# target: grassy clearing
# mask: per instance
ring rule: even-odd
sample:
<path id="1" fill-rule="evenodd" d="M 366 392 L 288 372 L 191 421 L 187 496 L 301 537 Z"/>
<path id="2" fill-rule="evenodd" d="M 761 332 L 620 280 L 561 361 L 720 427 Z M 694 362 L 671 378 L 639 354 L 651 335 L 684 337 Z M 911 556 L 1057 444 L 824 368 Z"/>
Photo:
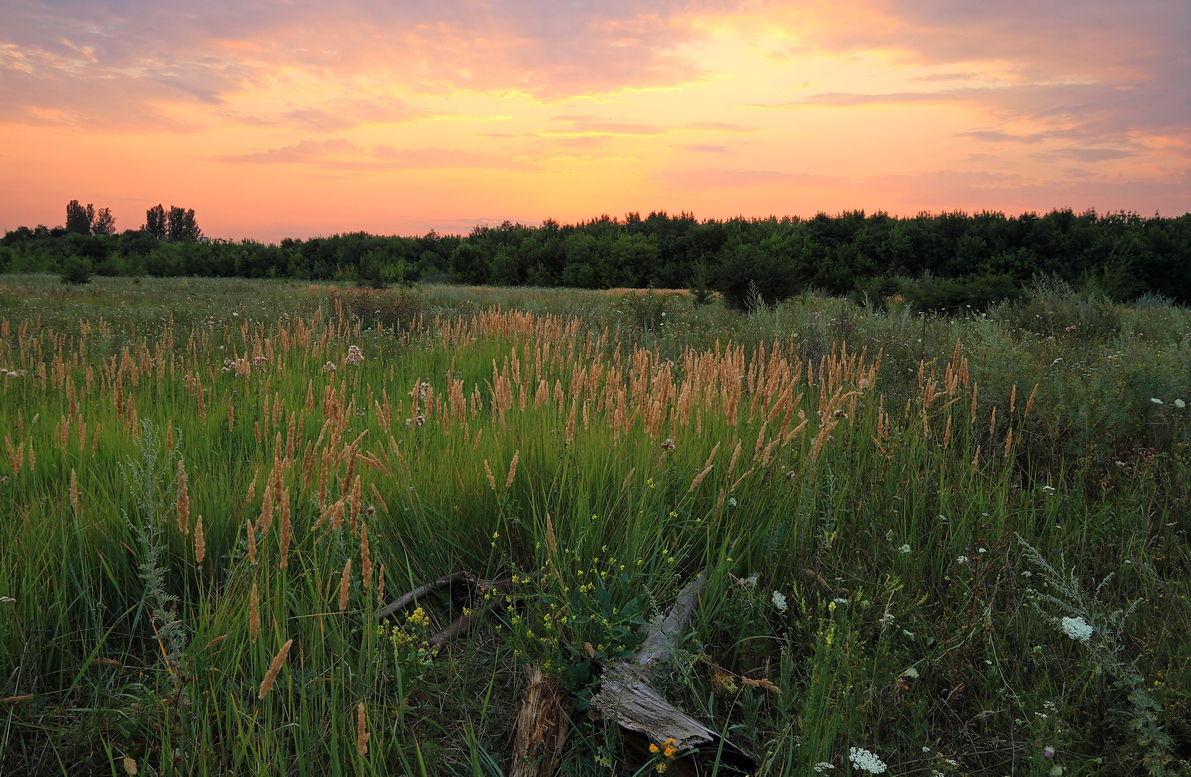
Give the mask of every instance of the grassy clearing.
<path id="1" fill-rule="evenodd" d="M 597 660 L 615 659 L 636 647 L 637 630 L 703 569 L 709 577 L 692 633 L 664 685 L 669 698 L 755 756 L 759 775 L 856 772 L 849 749 L 871 750 L 894 774 L 1185 774 L 1191 753 L 1188 572 L 1191 313 L 1167 307 L 1126 310 L 1046 287 L 1018 306 L 975 317 L 933 320 L 811 296 L 745 317 L 664 294 L 628 296 L 526 289 L 368 291 L 265 282 L 101 279 L 81 291 L 34 276 L 6 278 L 0 289 L 0 407 L 6 437 L 0 461 L 0 772 L 121 774 L 132 763 L 141 774 L 507 774 L 512 726 L 527 661 L 562 679 L 582 708 Z M 373 614 L 381 602 L 457 569 L 520 581 L 488 623 L 433 655 L 423 641 L 470 604 L 429 597 L 378 629 Z M 655 771 L 623 751 L 616 732 L 576 714 L 562 773 L 631 775 Z"/>

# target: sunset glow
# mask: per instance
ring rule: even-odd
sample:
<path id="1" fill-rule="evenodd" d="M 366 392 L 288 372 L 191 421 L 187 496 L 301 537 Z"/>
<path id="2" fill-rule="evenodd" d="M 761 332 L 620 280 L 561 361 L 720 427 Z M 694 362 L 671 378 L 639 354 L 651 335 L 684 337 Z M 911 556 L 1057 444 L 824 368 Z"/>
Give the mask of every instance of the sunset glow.
<path id="1" fill-rule="evenodd" d="M 4 0 L 0 36 L 0 228 L 62 223 L 68 199 L 112 208 L 118 230 L 141 226 L 146 208 L 159 203 L 195 208 L 206 235 L 267 240 L 362 230 L 377 233 L 467 232 L 476 223 L 570 221 L 633 211 L 691 211 L 698 217 L 801 215 L 857 209 L 909 216 L 923 210 L 1125 210 L 1174 216 L 1191 211 L 1191 5 L 1184 0 L 1065 3 L 850 0 L 833 3 L 536 0 L 413 2 L 177 3 Z"/>

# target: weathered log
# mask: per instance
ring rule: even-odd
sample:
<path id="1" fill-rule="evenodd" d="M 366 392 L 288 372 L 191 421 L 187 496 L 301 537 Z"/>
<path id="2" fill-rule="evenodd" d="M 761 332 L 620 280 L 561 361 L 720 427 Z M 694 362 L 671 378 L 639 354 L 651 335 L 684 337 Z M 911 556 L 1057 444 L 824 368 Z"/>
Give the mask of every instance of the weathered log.
<path id="1" fill-rule="evenodd" d="M 642 736 L 649 742 L 661 748 L 670 742 L 680 754 L 696 750 L 699 754 L 718 758 L 721 763 L 748 772 L 756 770 L 755 761 L 736 746 L 672 704 L 650 684 L 651 674 L 672 659 L 674 649 L 690 625 L 706 576 L 702 574 L 682 589 L 675 603 L 664 617 L 655 618 L 650 625 L 645 639 L 632 659 L 615 663 L 603 668 L 599 692 L 590 701 L 594 712 L 603 719 L 615 722 L 625 731 Z M 671 774 L 695 773 L 695 766 L 680 758 Z M 648 750 L 641 748 L 643 754 L 648 758 Z"/>
<path id="2" fill-rule="evenodd" d="M 557 769 L 560 757 L 569 729 L 569 697 L 561 682 L 554 678 L 546 677 L 537 665 L 526 665 L 528 684 L 523 694 L 522 703 L 516 722 L 513 755 L 510 777 L 552 777 Z"/>

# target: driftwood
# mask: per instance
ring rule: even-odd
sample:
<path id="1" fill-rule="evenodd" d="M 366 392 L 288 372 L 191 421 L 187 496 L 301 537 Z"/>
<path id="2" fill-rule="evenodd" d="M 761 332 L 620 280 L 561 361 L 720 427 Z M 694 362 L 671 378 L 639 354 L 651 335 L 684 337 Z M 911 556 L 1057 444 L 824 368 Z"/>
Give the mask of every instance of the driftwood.
<path id="1" fill-rule="evenodd" d="M 662 748 L 670 742 L 679 754 L 697 750 L 699 755 L 717 758 L 722 763 L 750 773 L 757 768 L 754 760 L 727 740 L 669 702 L 650 684 L 653 674 L 672 659 L 674 648 L 690 626 L 706 576 L 702 573 L 681 591 L 676 602 L 664 617 L 655 618 L 650 625 L 644 641 L 632 659 L 608 665 L 602 673 L 600 690 L 591 701 L 593 712 L 604 719 L 613 721 L 630 734 L 625 741 L 645 757 L 649 758 L 648 743 Z M 670 775 L 697 774 L 697 766 L 688 758 L 680 758 L 671 765 Z"/>
<path id="2" fill-rule="evenodd" d="M 523 694 L 521 707 L 515 725 L 514 753 L 510 777 L 551 777 L 557 769 L 559 760 L 569 729 L 569 697 L 561 682 L 554 678 L 546 677 L 537 665 L 527 665 L 528 684 Z"/>

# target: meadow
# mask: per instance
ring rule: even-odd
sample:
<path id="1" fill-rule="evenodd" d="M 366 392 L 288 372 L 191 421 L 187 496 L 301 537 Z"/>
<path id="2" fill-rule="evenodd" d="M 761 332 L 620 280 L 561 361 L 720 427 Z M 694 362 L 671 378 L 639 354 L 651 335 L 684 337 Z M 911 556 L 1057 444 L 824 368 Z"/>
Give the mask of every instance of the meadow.
<path id="1" fill-rule="evenodd" d="M 49 275 L 0 275 L 0 774 L 510 775 L 514 726 L 530 666 L 563 684 L 571 710 L 560 775 L 740 774 L 717 750 L 634 749 L 617 726 L 589 714 L 601 668 L 634 654 L 649 623 L 702 573 L 705 581 L 692 622 L 655 684 L 665 697 L 752 758 L 755 774 L 1086 775 L 1191 774 L 1191 545 L 1191 311 L 1156 302 L 1125 308 L 1054 281 L 1038 281 L 1021 301 L 950 318 L 808 294 L 743 314 L 678 295 L 426 286 L 388 292 L 291 281 L 103 278 L 68 288 Z M 377 610 L 406 592 L 455 572 L 481 582 L 428 593 L 378 623 Z M 473 617 L 474 629 L 443 639 L 459 617 Z"/>

